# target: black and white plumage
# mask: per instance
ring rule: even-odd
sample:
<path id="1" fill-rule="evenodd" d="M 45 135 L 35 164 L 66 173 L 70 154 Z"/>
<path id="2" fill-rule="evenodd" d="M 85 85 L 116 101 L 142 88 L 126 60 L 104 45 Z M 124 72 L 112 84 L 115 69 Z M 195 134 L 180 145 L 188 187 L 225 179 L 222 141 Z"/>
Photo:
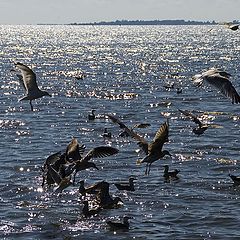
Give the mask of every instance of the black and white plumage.
<path id="1" fill-rule="evenodd" d="M 31 109 L 33 112 L 32 100 L 40 98 L 44 96 L 52 96 L 46 91 L 40 90 L 38 87 L 36 80 L 36 75 L 30 68 L 25 65 L 21 63 L 18 62 L 14 64 L 18 70 L 20 70 L 22 78 L 21 79 L 20 75 L 17 75 L 19 79 L 21 85 L 23 86 L 26 93 L 26 95 L 18 101 L 29 100 L 30 102 Z"/>
<path id="2" fill-rule="evenodd" d="M 196 83 L 197 86 L 201 86 L 205 81 L 209 83 L 209 84 L 213 86 L 221 92 L 222 94 L 231 99 L 233 104 L 236 103 L 236 104 L 240 103 L 240 97 L 236 90 L 233 86 L 229 79 L 231 75 L 228 73 L 222 70 L 214 68 L 213 68 L 206 71 L 201 74 L 198 74 L 193 77 L 193 82 Z"/>

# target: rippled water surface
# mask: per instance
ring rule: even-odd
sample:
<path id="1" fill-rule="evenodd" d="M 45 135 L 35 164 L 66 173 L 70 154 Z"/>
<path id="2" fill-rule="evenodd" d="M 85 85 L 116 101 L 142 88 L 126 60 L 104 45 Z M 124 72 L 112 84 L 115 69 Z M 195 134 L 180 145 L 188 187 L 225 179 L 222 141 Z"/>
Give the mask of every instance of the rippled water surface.
<path id="1" fill-rule="evenodd" d="M 221 67 L 232 75 L 231 81 L 240 93 L 240 31 L 233 32 L 221 26 L 214 26 L 210 32 L 210 26 L 142 26 L 115 27 L 45 26 L 1 26 L 0 53 L 1 58 L 0 71 L 0 135 L 1 141 L 0 150 L 1 160 L 0 183 L 0 231 L 1 239 L 158 239 L 237 239 L 240 235 L 239 187 L 233 185 L 228 173 L 240 175 L 239 163 L 240 157 L 239 141 L 240 125 L 239 105 L 232 105 L 231 101 L 209 86 L 198 88 L 191 82 L 192 76 L 212 67 Z M 136 192 L 120 192 L 112 184 L 110 190 L 112 195 L 121 197 L 124 203 L 121 208 L 104 210 L 97 216 L 85 219 L 81 214 L 82 204 L 77 185 L 66 189 L 60 194 L 41 188 L 41 167 L 48 155 L 65 149 L 73 136 L 86 145 L 87 150 L 97 146 L 108 145 L 118 148 L 120 152 L 114 156 L 93 160 L 101 170 L 92 169 L 78 173 L 78 180 L 85 179 L 87 185 L 103 179 L 110 182 L 127 180 L 130 175 L 136 176 Z M 149 177 L 144 175 L 145 165 L 136 165 L 137 159 L 143 158 L 143 153 L 138 151 L 138 146 L 133 139 L 117 137 L 120 132 L 119 127 L 104 117 L 104 114 L 115 114 L 128 126 L 143 122 L 151 123 L 150 127 L 136 130 L 151 141 L 160 125 L 169 118 L 170 131 L 169 142 L 163 146 L 173 155 L 153 163 Z M 14 73 L 10 71 L 16 61 L 26 64 L 36 72 L 39 87 L 51 93 L 52 97 L 44 97 L 33 102 L 34 112 L 30 111 L 29 102 L 17 102 L 24 94 Z M 191 131 L 196 125 L 179 112 L 178 108 L 192 111 L 201 116 L 204 122 L 212 125 L 199 137 Z M 110 219 L 119 220 L 124 214 L 134 217 L 130 221 L 130 230 L 126 232 L 110 232 L 105 221 Z M 179 180 L 175 181 L 165 182 L 163 176 L 163 167 L 167 163 L 171 169 L 180 169 Z M 96 109 L 97 120 L 88 122 L 87 117 L 91 109 Z M 112 139 L 104 139 L 101 135 L 105 127 L 112 132 Z M 75 79 L 82 70 L 86 76 L 82 79 Z M 163 86 L 174 82 L 174 89 L 167 89 Z M 181 94 L 176 93 L 176 87 L 183 89 Z"/>

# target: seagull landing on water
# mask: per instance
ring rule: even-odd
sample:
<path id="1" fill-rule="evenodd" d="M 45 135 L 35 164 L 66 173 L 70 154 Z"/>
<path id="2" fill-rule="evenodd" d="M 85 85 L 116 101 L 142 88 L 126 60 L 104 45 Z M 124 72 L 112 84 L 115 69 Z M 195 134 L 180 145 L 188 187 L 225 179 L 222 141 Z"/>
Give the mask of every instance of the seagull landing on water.
<path id="1" fill-rule="evenodd" d="M 196 83 L 197 86 L 201 86 L 204 80 L 210 84 L 220 91 L 224 95 L 232 100 L 232 104 L 236 103 L 236 104 L 240 103 L 240 97 L 230 81 L 229 78 L 231 75 L 228 73 L 222 70 L 214 68 L 212 68 L 201 74 L 198 74 L 193 77 L 193 82 Z"/>
<path id="2" fill-rule="evenodd" d="M 31 109 L 33 112 L 32 100 L 43 97 L 44 96 L 51 96 L 48 92 L 40 90 L 38 87 L 36 80 L 36 75 L 30 68 L 25 65 L 21 63 L 17 62 L 18 63 L 15 63 L 16 68 L 19 69 L 22 75 L 22 78 L 18 76 L 20 83 L 24 88 L 26 92 L 26 95 L 18 101 L 29 100 L 30 102 Z"/>

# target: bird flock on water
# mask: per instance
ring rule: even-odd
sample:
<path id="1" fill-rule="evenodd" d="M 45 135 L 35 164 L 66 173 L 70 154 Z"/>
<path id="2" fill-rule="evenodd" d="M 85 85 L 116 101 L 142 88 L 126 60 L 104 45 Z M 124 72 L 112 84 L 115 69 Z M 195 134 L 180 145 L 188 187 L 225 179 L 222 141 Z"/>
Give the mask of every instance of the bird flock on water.
<path id="1" fill-rule="evenodd" d="M 119 149 L 108 146 L 100 146 L 91 149 L 85 153 L 86 149 L 85 145 L 79 143 L 77 138 L 73 137 L 70 143 L 67 145 L 65 150 L 54 153 L 47 157 L 42 167 L 42 188 L 46 189 L 53 188 L 56 193 L 60 193 L 70 186 L 77 186 L 82 199 L 82 215 L 87 218 L 100 214 L 104 209 L 119 208 L 124 203 L 120 197 L 113 197 L 110 192 L 110 185 L 112 184 L 120 191 L 135 191 L 134 182 L 138 179 L 134 176 L 130 176 L 127 182 L 118 182 L 110 183 L 106 181 L 101 181 L 89 186 L 85 187 L 85 180 L 77 181 L 77 174 L 81 171 L 91 168 L 99 170 L 96 164 L 91 160 L 95 158 L 105 158 L 119 153 Z M 142 159 L 137 161 L 137 164 L 146 164 L 145 175 L 149 175 L 152 163 L 167 156 L 171 157 L 172 155 L 165 147 L 165 143 L 169 142 L 169 118 L 157 129 L 154 137 L 151 142 L 147 142 L 146 139 L 136 132 L 136 128 L 145 128 L 150 126 L 149 122 L 136 124 L 132 127 L 129 127 L 116 116 L 108 113 L 104 116 L 120 127 L 122 131 L 118 137 L 131 137 L 141 149 L 145 155 Z M 192 79 L 194 84 L 199 87 L 203 84 L 208 83 L 232 101 L 232 105 L 240 103 L 240 97 L 237 91 L 230 81 L 231 74 L 221 69 L 211 68 L 200 74 L 196 74 Z M 15 65 L 16 69 L 10 70 L 15 72 L 21 85 L 25 91 L 25 96 L 18 101 L 29 101 L 31 109 L 34 112 L 32 101 L 45 96 L 52 96 L 46 91 L 39 89 L 36 79 L 36 74 L 27 66 L 18 62 Z M 200 136 L 208 129 L 208 125 L 202 123 L 199 117 L 193 114 L 191 111 L 178 109 L 180 113 L 198 125 L 192 129 L 193 133 Z M 124 215 L 121 222 L 107 221 L 109 228 L 113 230 L 128 230 L 131 217 Z M 163 176 L 166 182 L 178 180 L 180 170 L 176 169 L 169 172 L 169 166 L 165 164 L 164 166 Z M 240 177 L 229 174 L 235 185 L 240 185 Z M 96 117 L 95 115 L 96 109 L 93 109 L 88 116 L 88 121 L 94 121 Z M 113 137 L 106 127 L 102 136 L 108 138 Z M 239 28 L 238 24 L 233 25 L 227 24 L 228 28 L 235 31 Z M 176 93 L 181 94 L 183 90 L 178 88 Z M 164 87 L 167 89 L 173 88 L 173 85 Z"/>

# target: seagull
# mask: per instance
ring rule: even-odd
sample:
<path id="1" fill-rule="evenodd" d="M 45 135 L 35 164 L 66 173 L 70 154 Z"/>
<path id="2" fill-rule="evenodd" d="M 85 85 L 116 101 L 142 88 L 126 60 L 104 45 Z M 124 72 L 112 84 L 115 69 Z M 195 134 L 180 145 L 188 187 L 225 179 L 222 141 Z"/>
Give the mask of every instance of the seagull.
<path id="1" fill-rule="evenodd" d="M 85 145 L 84 144 L 80 145 L 79 144 L 77 138 L 73 138 L 69 144 L 68 145 L 66 149 L 66 155 L 67 161 L 72 162 L 78 161 L 78 160 L 82 158 L 81 155 L 82 154 L 83 154 L 85 149 Z"/>
<path id="2" fill-rule="evenodd" d="M 117 123 L 122 130 L 123 128 L 123 131 L 118 135 L 121 137 L 128 137 L 130 136 L 136 139 L 137 138 L 141 137 L 133 131 L 133 129 L 138 128 L 146 128 L 152 125 L 148 123 L 140 123 L 136 124 L 131 128 L 128 127 L 121 121 L 115 116 L 114 116 L 107 114 L 106 116 L 111 120 L 112 120 L 113 123 Z"/>
<path id="3" fill-rule="evenodd" d="M 36 75 L 30 68 L 25 65 L 21 63 L 17 62 L 18 63 L 15 63 L 16 68 L 20 70 L 22 78 L 21 79 L 20 75 L 17 75 L 22 86 L 24 87 L 26 94 L 23 98 L 19 99 L 19 101 L 28 100 L 30 101 L 31 110 L 33 111 L 33 109 L 32 100 L 40 98 L 44 96 L 51 96 L 47 91 L 43 91 L 39 89 L 36 80 Z"/>
<path id="4" fill-rule="evenodd" d="M 198 136 L 204 133 L 208 128 L 208 126 L 207 125 L 203 125 L 201 121 L 199 120 L 197 116 L 196 116 L 190 112 L 185 110 L 182 110 L 178 109 L 181 113 L 188 117 L 192 119 L 192 121 L 198 125 L 199 126 L 193 129 L 193 133 L 197 134 Z"/>
<path id="5" fill-rule="evenodd" d="M 135 191 L 134 184 L 134 180 L 136 180 L 136 178 L 132 177 L 129 178 L 129 183 L 114 183 L 114 184 L 118 190 L 134 191 Z"/>
<path id="6" fill-rule="evenodd" d="M 155 161 L 167 155 L 171 156 L 172 155 L 168 152 L 170 151 L 164 150 L 162 151 L 163 144 L 168 141 L 169 127 L 168 121 L 166 122 L 162 125 L 160 127 L 156 133 L 154 138 L 152 142 L 149 144 L 146 140 L 131 129 L 130 129 L 116 117 L 111 115 L 107 115 L 114 123 L 118 123 L 121 129 L 122 127 L 126 133 L 133 138 L 138 141 L 138 145 L 140 146 L 147 156 L 141 160 L 136 162 L 140 164 L 145 162 L 147 163 L 145 173 L 145 175 L 149 175 L 151 164 Z"/>
<path id="7" fill-rule="evenodd" d="M 119 151 L 119 150 L 113 147 L 107 146 L 99 146 L 101 147 L 96 147 L 91 149 L 86 155 L 82 157 L 77 161 L 74 164 L 73 169 L 72 167 L 72 172 L 74 172 L 73 179 L 73 184 L 75 181 L 75 179 L 77 172 L 87 169 L 92 167 L 98 170 L 99 170 L 95 163 L 91 162 L 89 162 L 90 159 L 95 158 L 101 158 L 113 155 L 118 153 Z"/>
<path id="8" fill-rule="evenodd" d="M 61 151 L 58 152 L 51 155 L 46 159 L 42 168 L 43 176 L 42 174 L 43 179 L 42 183 L 42 187 L 44 187 L 46 180 L 47 185 L 49 186 L 55 183 L 55 182 L 51 174 L 50 166 L 56 171 L 60 174 L 63 179 L 66 175 L 62 166 L 67 163 L 66 160 L 65 154 L 61 154 Z"/>
<path id="9" fill-rule="evenodd" d="M 71 180 L 71 176 L 67 177 L 62 177 L 60 173 L 53 168 L 52 165 L 49 165 L 48 167 L 48 171 L 50 175 L 54 181 L 58 186 L 56 190 L 54 191 L 57 193 L 59 193 L 63 191 L 64 189 L 73 184 L 73 182 Z"/>
<path id="10" fill-rule="evenodd" d="M 162 148 L 165 142 L 168 142 L 169 128 L 169 126 L 168 121 L 164 123 L 160 126 L 160 127 L 156 133 L 154 138 L 152 142 L 151 143 L 147 143 L 145 140 L 141 140 L 139 137 L 140 142 L 137 144 L 145 151 L 146 157 L 136 163 L 140 163 L 140 164 L 145 162 L 147 163 L 145 173 L 145 175 L 149 175 L 151 166 L 153 162 L 157 161 L 157 160 L 162 158 L 166 155 L 172 156 L 171 155 L 169 152 L 170 151 L 164 150 L 162 152 Z"/>
<path id="11" fill-rule="evenodd" d="M 178 178 L 177 174 L 181 171 L 176 169 L 174 171 L 170 171 L 169 173 L 169 167 L 170 166 L 166 165 L 164 167 L 164 174 L 163 175 L 166 180 L 168 180 L 170 178 L 178 179 Z"/>
<path id="12" fill-rule="evenodd" d="M 99 190 L 96 197 L 97 202 L 101 208 L 107 209 L 118 208 L 119 206 L 119 202 L 123 202 L 120 197 L 116 197 L 114 198 L 110 195 L 109 191 L 109 187 L 110 185 L 108 182 L 104 181 L 103 181 L 96 184 L 95 189 Z"/>
<path id="13" fill-rule="evenodd" d="M 240 103 L 240 97 L 230 81 L 229 78 L 231 75 L 228 73 L 220 69 L 212 68 L 208 70 L 202 73 L 203 74 L 198 74 L 193 77 L 193 81 L 198 87 L 202 85 L 203 81 L 206 81 L 220 91 L 224 95 L 232 100 L 232 104 L 236 103 L 236 104 Z"/>
<path id="14" fill-rule="evenodd" d="M 84 196 L 87 194 L 85 193 L 92 194 L 96 194 L 98 193 L 97 189 L 96 189 L 98 185 L 97 185 L 98 183 L 87 187 L 87 189 L 84 185 L 84 180 L 79 181 L 80 184 L 79 189 L 79 193 L 83 195 Z"/>
<path id="15" fill-rule="evenodd" d="M 235 31 L 239 29 L 239 24 L 229 23 L 225 23 L 225 24 L 230 30 Z"/>
<path id="16" fill-rule="evenodd" d="M 95 115 L 95 111 L 97 110 L 93 109 L 92 109 L 90 114 L 88 116 L 88 120 L 94 120 L 96 116 Z"/>
<path id="17" fill-rule="evenodd" d="M 132 219 L 132 217 L 126 216 L 123 217 L 123 221 L 122 223 L 120 222 L 107 221 L 107 223 L 111 230 L 129 230 L 129 221 L 127 220 Z"/>

